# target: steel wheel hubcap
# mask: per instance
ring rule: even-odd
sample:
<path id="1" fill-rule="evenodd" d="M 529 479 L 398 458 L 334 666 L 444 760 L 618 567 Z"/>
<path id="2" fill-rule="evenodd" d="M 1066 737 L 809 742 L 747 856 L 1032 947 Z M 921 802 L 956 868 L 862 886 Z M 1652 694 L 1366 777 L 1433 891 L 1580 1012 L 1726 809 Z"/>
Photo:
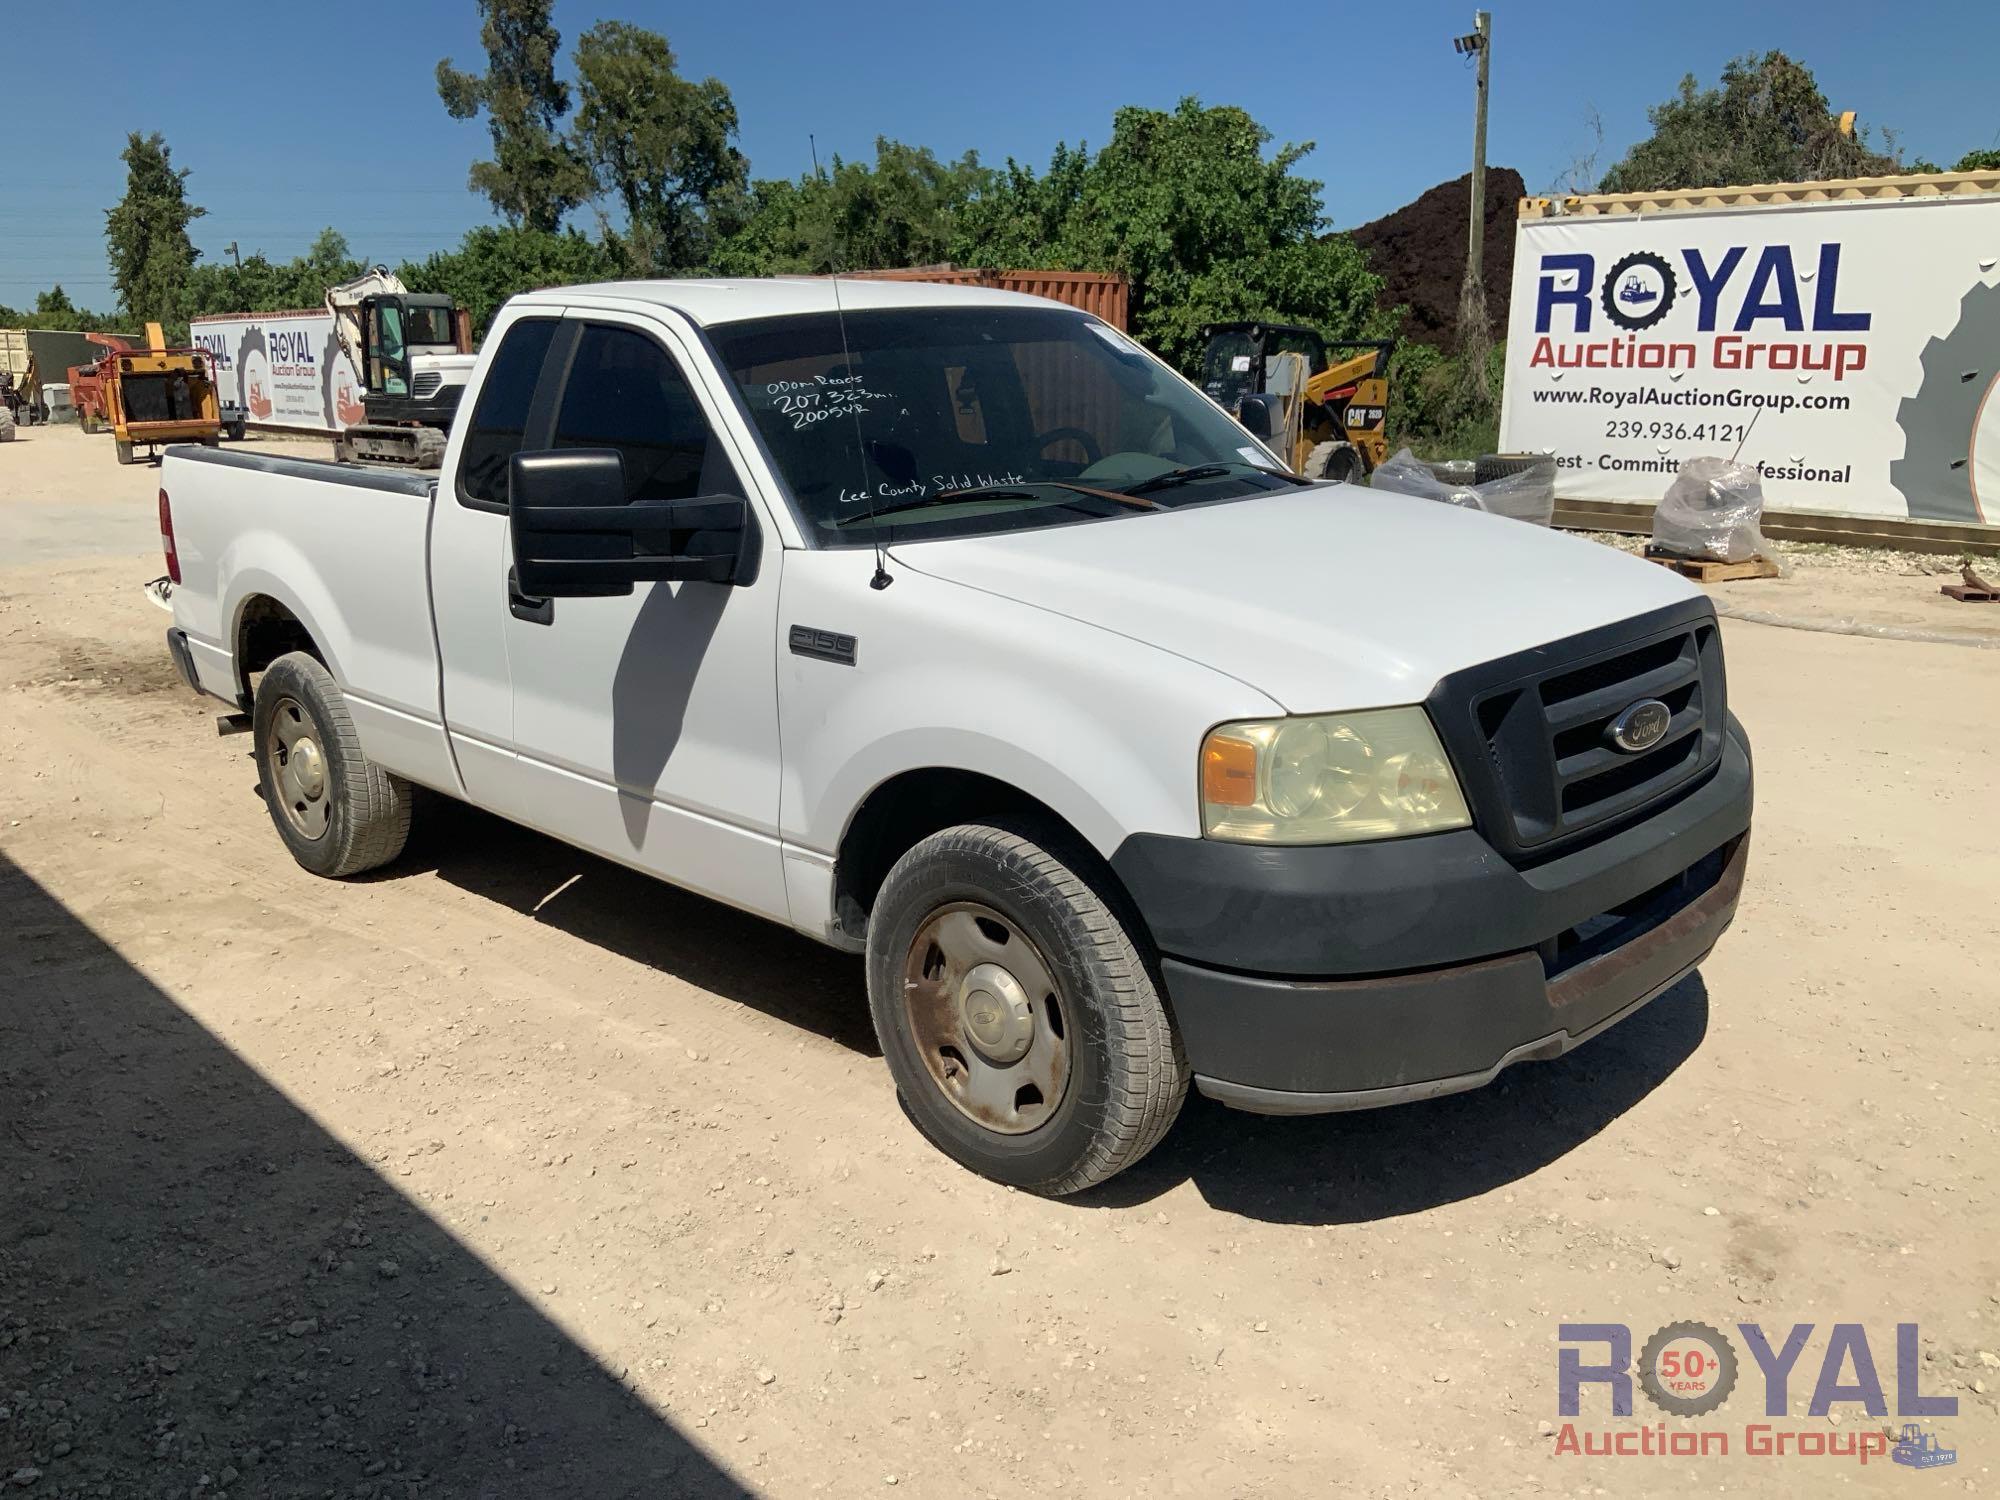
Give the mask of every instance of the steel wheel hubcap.
<path id="1" fill-rule="evenodd" d="M 933 913 L 918 929 L 905 963 L 904 996 L 911 1032 L 933 1082 L 961 1113 L 983 1127 L 1004 1134 L 1025 1134 L 1045 1123 L 1062 1102 L 1070 1077 L 1067 1018 L 1051 969 L 1024 933 L 996 911 L 979 903 L 954 903 Z"/>
<path id="2" fill-rule="evenodd" d="M 327 794 L 327 777 L 324 753 L 317 740 L 312 722 L 296 699 L 282 698 L 274 708 L 269 754 L 272 786 L 287 822 L 303 836 L 312 840 L 324 835 L 330 820 L 331 802 Z"/>

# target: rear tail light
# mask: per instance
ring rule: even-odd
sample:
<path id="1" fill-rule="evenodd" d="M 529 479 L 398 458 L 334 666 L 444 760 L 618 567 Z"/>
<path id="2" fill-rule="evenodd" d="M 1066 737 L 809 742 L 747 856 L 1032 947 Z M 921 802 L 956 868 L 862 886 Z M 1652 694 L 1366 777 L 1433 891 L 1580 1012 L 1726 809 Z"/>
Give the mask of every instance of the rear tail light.
<path id="1" fill-rule="evenodd" d="M 181 571 L 176 548 L 169 496 L 165 488 L 158 490 L 158 512 L 160 536 L 169 580 L 176 585 L 182 583 Z"/>

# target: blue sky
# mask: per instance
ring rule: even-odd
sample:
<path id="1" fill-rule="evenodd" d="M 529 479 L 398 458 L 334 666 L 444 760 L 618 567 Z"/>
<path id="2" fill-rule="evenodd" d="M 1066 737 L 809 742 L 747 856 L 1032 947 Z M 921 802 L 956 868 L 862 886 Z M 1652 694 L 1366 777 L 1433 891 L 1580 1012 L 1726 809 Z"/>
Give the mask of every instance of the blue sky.
<path id="1" fill-rule="evenodd" d="M 555 18 L 566 42 L 607 14 L 665 32 L 689 75 L 717 75 L 734 91 L 754 176 L 793 176 L 808 167 L 808 131 L 823 154 L 870 155 L 878 133 L 999 163 L 1010 155 L 1041 166 L 1057 140 L 1103 142 L 1120 104 L 1166 107 L 1185 94 L 1246 107 L 1280 140 L 1316 140 L 1306 168 L 1325 181 L 1328 215 L 1337 226 L 1366 222 L 1468 166 L 1473 80 L 1449 39 L 1471 27 L 1470 2 L 1263 6 L 1172 0 L 1142 4 L 1014 0 L 1003 6 L 873 0 L 686 6 L 631 0 L 610 9 L 558 0 Z M 466 166 L 488 148 L 483 124 L 453 122 L 438 103 L 431 75 L 439 57 L 480 65 L 473 0 L 316 5 L 280 0 L 222 11 L 100 0 L 10 7 L 5 25 L 11 137 L 0 162 L 0 303 L 24 304 L 55 280 L 87 307 L 112 304 L 101 217 L 123 190 L 119 154 L 127 129 L 162 130 L 207 214 L 193 229 L 203 255 L 218 259 L 227 244 L 289 258 L 327 223 L 343 230 L 357 254 L 391 263 L 449 245 L 489 212 L 464 186 Z M 1991 74 L 1991 0 L 1783 3 L 1700 0 L 1641 6 L 1497 1 L 1489 160 L 1521 170 L 1531 191 L 1546 189 L 1593 142 L 1586 119 L 1602 117 L 1606 165 L 1645 130 L 1644 112 L 1690 71 L 1709 83 L 1730 55 L 1779 47 L 1811 65 L 1833 105 L 1895 130 L 1906 153 L 1949 163 L 1969 149 L 2000 145 L 2000 98 Z"/>

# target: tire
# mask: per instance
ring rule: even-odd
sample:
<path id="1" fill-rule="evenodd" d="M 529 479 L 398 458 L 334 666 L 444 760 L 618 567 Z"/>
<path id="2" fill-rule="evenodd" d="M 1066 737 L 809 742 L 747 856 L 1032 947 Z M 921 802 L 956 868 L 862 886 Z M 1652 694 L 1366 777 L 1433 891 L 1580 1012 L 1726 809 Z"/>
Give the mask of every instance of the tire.
<path id="1" fill-rule="evenodd" d="M 894 865 L 877 896 L 869 926 L 868 987 L 875 1027 L 903 1109 L 922 1134 L 949 1157 L 983 1176 L 1039 1194 L 1058 1197 L 1088 1189 L 1138 1161 L 1163 1138 L 1184 1103 L 1191 1072 L 1139 940 L 1083 873 L 1095 862 L 1089 851 L 1058 832 L 1025 825 L 966 823 L 921 840 Z M 1053 1100 L 1037 1087 L 1014 1089 L 1016 1079 L 1032 1076 L 1051 1052 L 1061 1054 L 1061 1081 Z M 964 919 L 973 922 L 976 966 L 943 953 Z M 981 1049 L 970 1027 L 998 1025 L 1026 1030 L 999 1034 L 992 1054 Z M 1005 1105 L 982 1120 L 973 1111 L 994 1094 L 975 1080 L 996 1081 Z M 964 985 L 982 971 L 999 974 L 986 991 Z M 1037 963 L 1053 991 L 1038 997 Z M 1017 1062 L 1006 1062 L 1009 1044 L 1027 1049 Z"/>
<path id="2" fill-rule="evenodd" d="M 115 443 L 116 462 L 121 465 L 128 466 L 134 463 L 134 443 L 117 439 Z"/>
<path id="3" fill-rule="evenodd" d="M 1543 469 L 1553 470 L 1556 464 L 1553 455 L 1534 453 L 1485 454 L 1476 460 L 1473 482 L 1480 484 L 1522 473 Z"/>
<path id="4" fill-rule="evenodd" d="M 299 651 L 275 659 L 259 680 L 253 708 L 252 733 L 261 791 L 277 831 L 299 864 L 312 873 L 331 878 L 350 876 L 385 864 L 400 855 L 411 827 L 412 787 L 367 759 L 337 683 L 318 660 Z M 311 758 L 299 747 L 309 743 Z"/>
<path id="5" fill-rule="evenodd" d="M 1360 451 L 1350 442 L 1331 440 L 1316 445 L 1308 455 L 1303 471 L 1306 478 L 1341 483 L 1359 483 L 1365 477 L 1366 467 Z"/>
<path id="6" fill-rule="evenodd" d="M 244 422 L 239 421 L 227 424 L 225 431 L 227 438 L 232 442 L 241 442 L 245 440 L 246 426 Z"/>

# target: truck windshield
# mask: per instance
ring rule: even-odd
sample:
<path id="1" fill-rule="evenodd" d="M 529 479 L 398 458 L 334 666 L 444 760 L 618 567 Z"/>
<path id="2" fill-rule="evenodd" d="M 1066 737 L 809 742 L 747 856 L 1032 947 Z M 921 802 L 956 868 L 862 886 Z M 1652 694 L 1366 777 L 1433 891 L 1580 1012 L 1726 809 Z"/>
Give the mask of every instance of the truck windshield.
<path id="1" fill-rule="evenodd" d="M 884 526 L 911 540 L 1045 526 L 1261 493 L 1295 484 L 1250 437 L 1131 341 L 1093 318 L 1066 309 L 995 308 L 860 310 L 841 321 L 831 312 L 757 320 L 712 329 L 714 342 L 793 497 L 801 522 L 822 546 L 872 545 Z M 1142 486 L 1145 506 L 1120 504 L 1118 493 Z"/>

